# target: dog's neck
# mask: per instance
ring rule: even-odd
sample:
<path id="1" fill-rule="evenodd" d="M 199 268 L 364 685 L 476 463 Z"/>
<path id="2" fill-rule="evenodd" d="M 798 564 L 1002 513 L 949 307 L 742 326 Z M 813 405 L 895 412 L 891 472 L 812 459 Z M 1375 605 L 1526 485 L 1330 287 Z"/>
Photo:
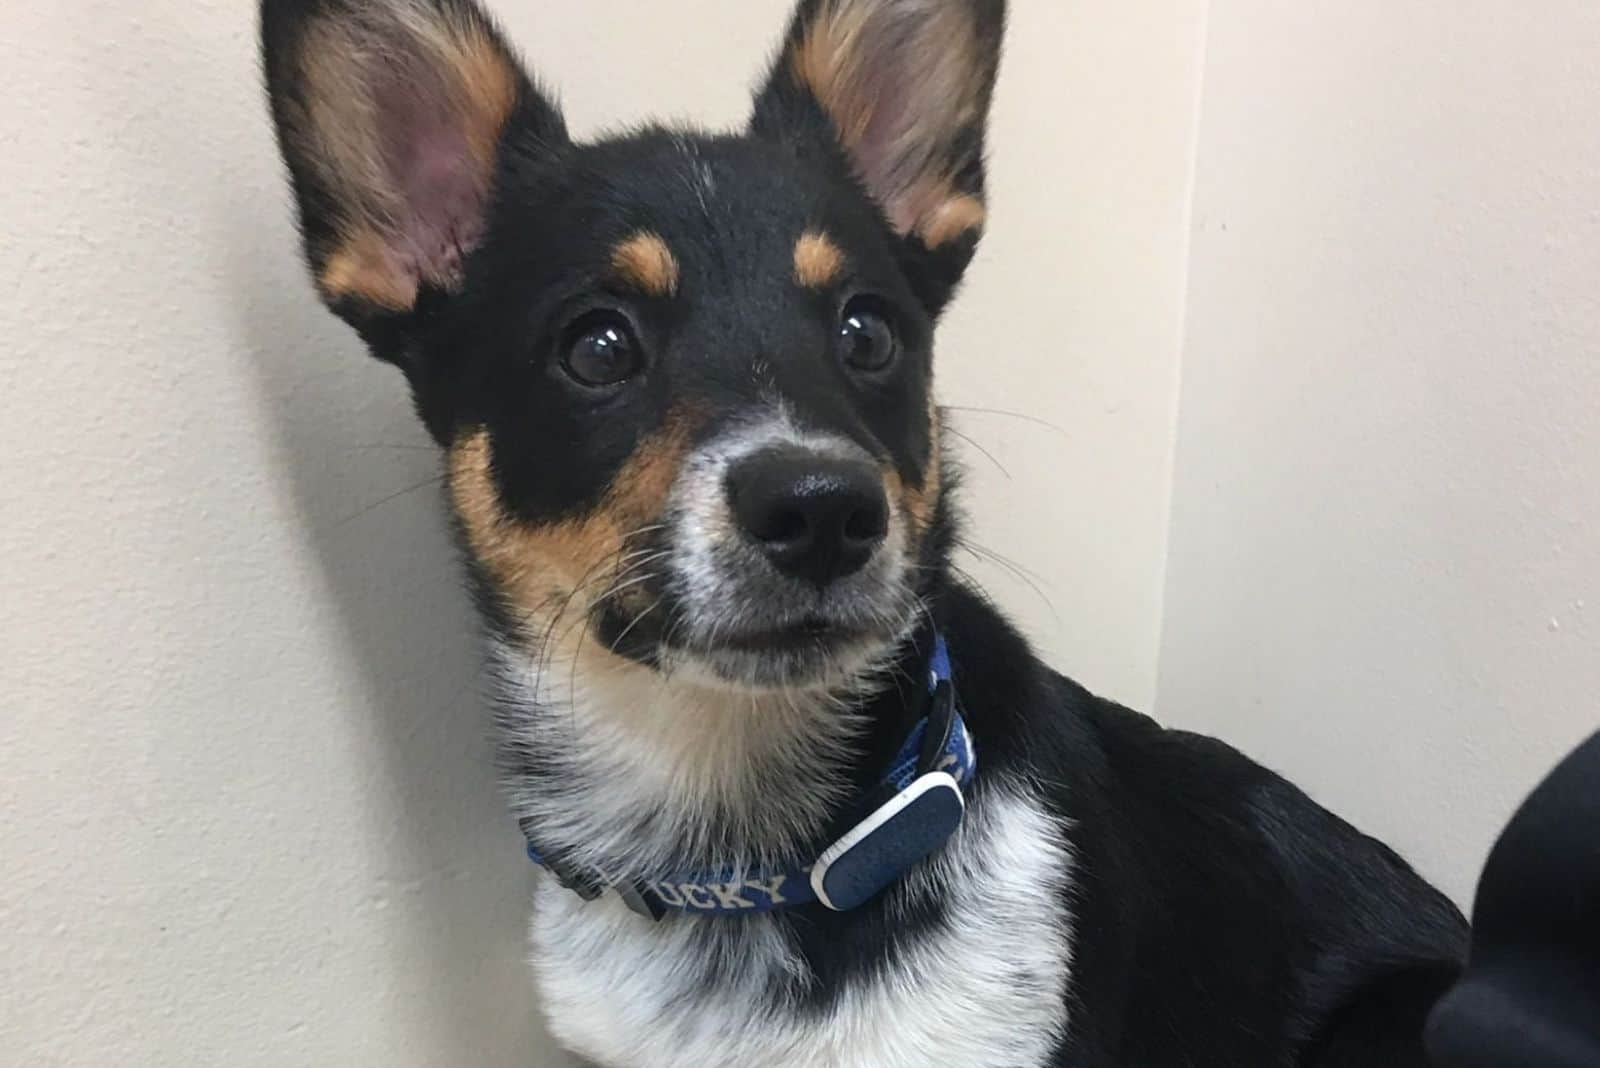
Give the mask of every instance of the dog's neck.
<path id="1" fill-rule="evenodd" d="M 842 692 L 780 691 L 747 693 L 705 684 L 594 650 L 574 654 L 570 662 L 535 663 L 527 654 L 504 642 L 493 646 L 502 752 L 514 814 L 534 829 L 541 848 L 616 875 L 646 878 L 691 868 L 750 869 L 805 862 L 837 820 L 879 775 L 921 710 L 924 691 L 911 681 L 923 679 L 931 632 L 905 640 L 892 665 Z"/>

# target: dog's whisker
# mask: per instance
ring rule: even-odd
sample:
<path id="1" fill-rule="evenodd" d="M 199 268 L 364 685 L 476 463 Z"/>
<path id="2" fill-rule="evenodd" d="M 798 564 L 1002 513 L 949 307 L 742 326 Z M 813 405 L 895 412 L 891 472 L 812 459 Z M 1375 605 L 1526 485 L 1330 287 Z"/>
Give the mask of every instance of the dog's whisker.
<path id="1" fill-rule="evenodd" d="M 989 561 L 1008 573 L 1028 587 L 1040 599 L 1056 620 L 1060 621 L 1060 615 L 1054 603 L 1042 585 L 1042 577 L 1005 556 L 965 538 L 956 541 L 958 547 L 970 553 L 977 558 Z"/>
<path id="2" fill-rule="evenodd" d="M 386 495 L 360 509 L 354 513 L 336 522 L 329 528 L 329 532 L 338 530 L 388 504 L 418 491 L 442 484 L 446 476 L 439 473 Z"/>
<path id="3" fill-rule="evenodd" d="M 1008 470 L 991 451 L 969 435 L 956 429 L 952 426 L 946 425 L 944 429 L 969 445 L 984 457 L 1009 481 L 1012 477 Z"/>
<path id="4" fill-rule="evenodd" d="M 1018 411 L 991 407 L 942 404 L 938 406 L 942 412 L 964 413 L 1012 418 L 1050 430 L 1067 440 L 1071 440 L 1071 434 L 1065 427 L 1035 415 Z"/>

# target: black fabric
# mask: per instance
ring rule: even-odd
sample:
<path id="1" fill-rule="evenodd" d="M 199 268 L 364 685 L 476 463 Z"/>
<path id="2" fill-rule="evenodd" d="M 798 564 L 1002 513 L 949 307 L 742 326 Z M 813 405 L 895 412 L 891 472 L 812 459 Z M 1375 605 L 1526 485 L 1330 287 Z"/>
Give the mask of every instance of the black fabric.
<path id="1" fill-rule="evenodd" d="M 1428 1023 L 1427 1044 L 1438 1068 L 1593 1068 L 1600 1065 L 1600 734 L 1595 734 L 1557 767 L 1522 805 L 1494 847 L 1479 885 L 1474 912 L 1474 934 L 1468 970 L 1460 983 L 1441 1000 Z"/>

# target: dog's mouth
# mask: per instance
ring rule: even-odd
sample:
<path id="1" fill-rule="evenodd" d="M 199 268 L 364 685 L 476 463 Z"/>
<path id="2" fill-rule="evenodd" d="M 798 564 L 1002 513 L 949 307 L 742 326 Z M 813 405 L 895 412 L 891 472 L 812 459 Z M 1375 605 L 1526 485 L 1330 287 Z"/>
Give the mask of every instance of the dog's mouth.
<path id="1" fill-rule="evenodd" d="M 729 635 L 720 642 L 723 647 L 734 652 L 763 653 L 789 653 L 810 648 L 823 649 L 846 646 L 869 639 L 870 634 L 866 627 L 833 621 L 819 616 L 810 616 L 791 625 L 753 630 Z"/>
<path id="2" fill-rule="evenodd" d="M 881 625 L 872 627 L 813 618 L 788 626 L 723 634 L 700 641 L 662 644 L 659 651 L 659 664 L 665 671 L 688 673 L 691 677 L 726 687 L 752 691 L 834 689 L 858 683 L 903 637 L 898 629 Z"/>
<path id="3" fill-rule="evenodd" d="M 752 690 L 836 688 L 858 680 L 898 645 L 912 627 L 915 601 L 909 592 L 898 592 L 879 603 L 858 603 L 830 609 L 816 608 L 779 615 L 767 612 L 752 613 L 756 618 L 740 618 L 744 613 L 701 607 L 664 595 L 656 596 L 649 610 L 631 612 L 621 604 L 605 604 L 597 614 L 593 625 L 602 642 L 614 653 L 663 671 L 724 688 Z"/>

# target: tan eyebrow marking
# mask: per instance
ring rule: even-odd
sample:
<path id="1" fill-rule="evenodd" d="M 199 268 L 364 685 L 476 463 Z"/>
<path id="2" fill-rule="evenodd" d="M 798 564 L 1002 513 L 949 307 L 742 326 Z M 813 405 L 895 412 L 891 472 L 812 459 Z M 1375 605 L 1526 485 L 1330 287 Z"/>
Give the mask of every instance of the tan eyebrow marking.
<path id="1" fill-rule="evenodd" d="M 663 239 L 653 231 L 639 231 L 616 246 L 612 253 L 611 264 L 613 270 L 620 280 L 650 295 L 664 297 L 673 295 L 677 292 L 680 270 L 676 257 Z"/>
<path id="2" fill-rule="evenodd" d="M 826 234 L 816 230 L 807 230 L 798 240 L 794 249 L 794 273 L 797 282 L 804 287 L 819 289 L 824 288 L 835 280 L 843 269 L 845 258 L 843 253 Z"/>

